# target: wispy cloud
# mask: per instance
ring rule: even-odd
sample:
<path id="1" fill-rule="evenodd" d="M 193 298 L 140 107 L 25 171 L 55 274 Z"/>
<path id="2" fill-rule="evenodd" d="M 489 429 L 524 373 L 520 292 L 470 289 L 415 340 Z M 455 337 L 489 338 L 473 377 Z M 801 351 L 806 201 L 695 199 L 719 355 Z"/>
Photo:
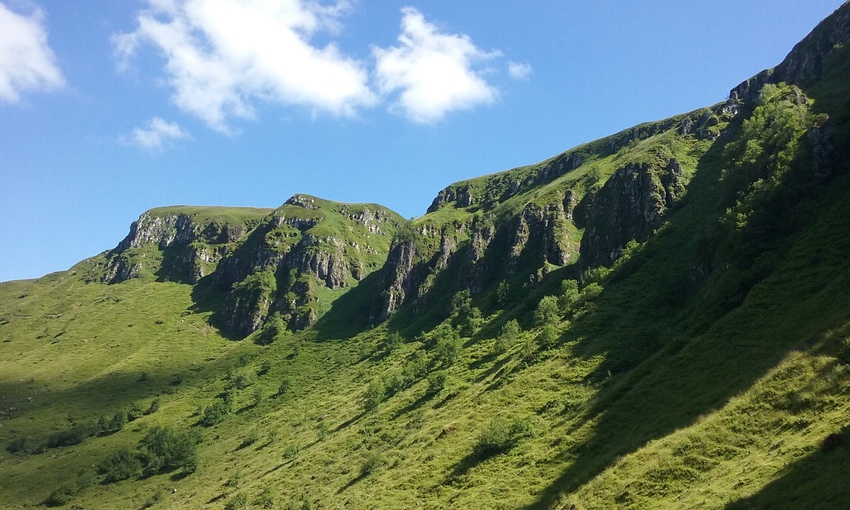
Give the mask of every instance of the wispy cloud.
<path id="1" fill-rule="evenodd" d="M 202 119 L 215 130 L 229 132 L 228 121 L 232 118 L 252 118 L 254 113 L 254 102 L 260 100 L 274 103 L 305 106 L 314 110 L 344 116 L 353 115 L 358 108 L 375 104 L 377 99 L 367 84 L 368 74 L 362 63 L 343 55 L 333 43 L 321 47 L 311 44 L 312 37 L 323 31 L 333 33 L 338 27 L 340 18 L 347 10 L 349 4 L 341 1 L 329 6 L 301 0 L 148 0 L 148 9 L 139 13 L 136 31 L 114 36 L 113 41 L 123 62 L 132 57 L 144 43 L 156 46 L 166 60 L 167 79 L 173 90 L 173 101 L 179 108 Z"/>
<path id="2" fill-rule="evenodd" d="M 0 102 L 17 103 L 23 93 L 34 91 L 50 91 L 64 86 L 65 80 L 56 63 L 56 58 L 47 41 L 47 35 L 44 25 L 44 12 L 37 8 L 29 15 L 17 14 L 0 2 L 0 57 Z"/>
<path id="3" fill-rule="evenodd" d="M 495 51 L 484 51 L 475 46 L 467 35 L 441 33 L 436 26 L 426 21 L 423 15 L 416 9 L 408 7 L 402 10 L 402 32 L 398 38 L 401 45 L 387 49 L 373 47 L 373 54 L 376 59 L 376 73 L 379 90 L 386 95 L 398 94 L 391 107 L 416 122 L 429 123 L 438 120 L 450 111 L 468 109 L 480 104 L 492 103 L 497 97 L 497 90 L 484 79 L 481 72 L 474 69 L 476 63 L 497 57 L 502 53 Z"/>
<path id="4" fill-rule="evenodd" d="M 532 72 L 531 66 L 527 63 L 518 63 L 512 61 L 508 63 L 508 73 L 510 77 L 516 80 L 524 80 L 529 78 Z"/>
<path id="5" fill-rule="evenodd" d="M 155 117 L 146 123 L 143 128 L 137 128 L 132 131 L 130 135 L 121 138 L 122 142 L 135 145 L 143 149 L 153 152 L 158 152 L 178 141 L 187 139 L 191 139 L 191 135 L 175 122 L 168 122 L 159 117 Z"/>

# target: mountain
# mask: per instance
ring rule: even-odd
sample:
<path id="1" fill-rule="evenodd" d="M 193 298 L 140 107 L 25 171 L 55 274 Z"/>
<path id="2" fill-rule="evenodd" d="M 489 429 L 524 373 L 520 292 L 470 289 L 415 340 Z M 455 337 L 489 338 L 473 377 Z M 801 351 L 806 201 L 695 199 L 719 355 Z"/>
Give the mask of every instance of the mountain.
<path id="1" fill-rule="evenodd" d="M 846 508 L 848 493 L 850 384 L 850 235 L 850 3 L 845 3 L 793 49 L 782 63 L 731 89 L 728 101 L 675 117 L 634 127 L 535 164 L 455 183 L 443 189 L 423 216 L 409 221 L 377 204 L 343 204 L 298 194 L 276 210 L 179 206 L 146 211 L 116 248 L 41 279 L 0 283 L 0 464 L 3 507 L 62 506 L 120 508 L 650 508 Z"/>

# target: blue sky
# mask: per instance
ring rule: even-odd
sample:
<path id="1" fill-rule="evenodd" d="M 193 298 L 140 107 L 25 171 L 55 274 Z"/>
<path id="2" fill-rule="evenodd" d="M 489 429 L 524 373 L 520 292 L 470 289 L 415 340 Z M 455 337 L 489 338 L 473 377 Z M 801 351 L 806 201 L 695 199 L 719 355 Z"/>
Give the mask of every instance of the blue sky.
<path id="1" fill-rule="evenodd" d="M 761 70 L 779 63 L 795 44 L 842 3 L 837 0 L 716 0 L 712 2 L 580 0 L 376 2 L 315 0 L 0 0 L 0 281 L 36 277 L 59 270 L 116 245 L 126 234 L 132 221 L 149 208 L 176 204 L 275 207 L 297 192 L 339 201 L 382 203 L 408 218 L 422 215 L 438 191 L 452 182 L 540 161 L 572 147 L 641 123 L 700 108 L 724 100 L 732 87 Z"/>

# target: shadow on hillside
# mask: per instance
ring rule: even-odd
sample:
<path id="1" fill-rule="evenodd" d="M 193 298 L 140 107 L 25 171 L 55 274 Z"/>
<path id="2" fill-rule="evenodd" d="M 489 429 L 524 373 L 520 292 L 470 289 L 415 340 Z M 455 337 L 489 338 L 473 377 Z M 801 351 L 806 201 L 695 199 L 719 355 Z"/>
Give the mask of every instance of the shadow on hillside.
<path id="1" fill-rule="evenodd" d="M 374 296 L 379 294 L 380 278 L 380 271 L 374 271 L 367 276 L 354 287 L 335 300 L 329 310 L 319 318 L 317 322 L 312 326 L 312 330 L 316 332 L 316 341 L 324 341 L 352 337 L 370 328 L 370 313 Z"/>
<path id="2" fill-rule="evenodd" d="M 210 320 L 210 324 L 218 329 L 217 334 L 220 336 L 229 340 L 242 340 L 246 336 L 235 333 L 223 329 L 223 320 L 221 313 L 227 293 L 215 288 L 210 274 L 201 279 L 197 284 L 192 287 L 191 297 L 194 304 L 190 309 L 193 313 L 200 313 L 211 312 Z"/>
<path id="3" fill-rule="evenodd" d="M 643 267 L 607 287 L 598 300 L 596 311 L 576 320 L 563 340 L 576 343 L 575 355 L 588 359 L 603 356 L 605 360 L 585 381 L 601 388 L 596 398 L 580 417 L 572 433 L 584 427 L 589 438 L 559 455 L 569 466 L 527 508 L 549 508 L 561 495 L 571 493 L 601 473 L 620 457 L 637 450 L 651 440 L 664 437 L 724 405 L 730 398 L 746 390 L 802 342 L 822 336 L 824 329 L 840 326 L 846 319 L 846 310 L 850 308 L 850 295 L 839 290 L 838 285 L 850 285 L 850 275 L 841 269 L 817 267 L 822 253 L 797 252 L 794 268 L 777 264 L 743 288 L 726 289 L 708 280 L 700 291 L 681 291 L 700 252 L 693 238 L 717 206 L 716 190 L 720 168 L 715 162 L 722 147 L 716 141 L 688 188 L 688 207 L 672 214 L 664 231 L 647 242 Z M 850 243 L 834 228 L 820 235 L 834 239 L 822 239 L 813 234 L 804 241 L 818 243 L 819 251 L 832 251 L 835 258 L 850 248 Z M 831 291 L 800 296 L 793 283 L 799 266 L 818 268 L 810 284 L 821 290 L 832 287 Z M 709 285 L 712 292 L 736 293 L 723 307 L 703 311 L 702 296 Z M 790 247 L 787 243 L 774 253 L 774 260 L 784 261 Z M 783 275 L 769 282 L 772 271 Z"/>
<path id="4" fill-rule="evenodd" d="M 770 483 L 757 493 L 749 497 L 727 504 L 725 510 L 742 510 L 784 508 L 846 508 L 850 497 L 850 490 L 846 483 L 850 470 L 850 446 L 849 442 L 850 426 L 845 426 L 843 430 L 825 438 L 820 449 L 791 465 L 787 468 L 780 478 Z"/>

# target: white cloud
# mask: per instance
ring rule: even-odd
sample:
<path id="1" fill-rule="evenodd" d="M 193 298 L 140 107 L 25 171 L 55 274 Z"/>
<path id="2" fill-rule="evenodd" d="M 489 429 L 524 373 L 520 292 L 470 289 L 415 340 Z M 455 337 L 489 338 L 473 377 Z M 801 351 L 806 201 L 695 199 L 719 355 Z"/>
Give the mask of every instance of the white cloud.
<path id="1" fill-rule="evenodd" d="M 65 80 L 57 66 L 55 56 L 47 42 L 47 35 L 43 25 L 44 15 L 42 11 L 36 8 L 29 16 L 18 14 L 8 9 L 4 4 L 0 2 L 0 67 L 0 102 L 17 103 L 22 93 L 33 91 L 50 91 L 64 86 Z"/>
<path id="2" fill-rule="evenodd" d="M 155 117 L 145 124 L 145 128 L 135 128 L 128 137 L 121 138 L 123 142 L 133 144 L 150 151 L 154 152 L 158 152 L 162 150 L 167 146 L 177 141 L 187 139 L 191 139 L 191 135 L 174 122 L 168 122 L 159 117 Z"/>
<path id="3" fill-rule="evenodd" d="M 413 121 L 427 123 L 439 120 L 449 111 L 472 108 L 477 105 L 493 102 L 497 97 L 497 91 L 482 78 L 482 73 L 473 70 L 473 64 L 499 56 L 499 51 L 486 52 L 476 47 L 467 35 L 440 33 L 437 27 L 426 21 L 421 13 L 412 7 L 402 9 L 402 32 L 398 39 L 402 46 L 386 49 L 373 47 L 373 54 L 376 59 L 376 75 L 380 91 L 387 95 L 398 92 L 398 97 L 392 107 L 400 111 Z"/>
<path id="4" fill-rule="evenodd" d="M 339 27 L 338 18 L 348 10 L 348 2 L 340 1 L 328 6 L 305 0 L 148 0 L 149 8 L 138 14 L 136 31 L 112 37 L 123 64 L 133 57 L 141 45 L 148 43 L 156 47 L 166 60 L 167 81 L 173 90 L 172 99 L 179 108 L 200 118 L 213 128 L 225 132 L 229 132 L 228 121 L 232 118 L 253 118 L 255 101 L 261 100 L 274 103 L 303 106 L 341 116 L 352 116 L 359 108 L 375 104 L 378 100 L 367 84 L 368 74 L 362 63 L 344 56 L 334 44 L 318 47 L 311 44 L 312 37 L 323 31 L 334 33 Z"/>
<path id="5" fill-rule="evenodd" d="M 510 77 L 516 80 L 522 80 L 527 79 L 531 75 L 532 71 L 531 66 L 527 63 L 517 63 L 512 61 L 508 63 L 508 72 Z"/>

